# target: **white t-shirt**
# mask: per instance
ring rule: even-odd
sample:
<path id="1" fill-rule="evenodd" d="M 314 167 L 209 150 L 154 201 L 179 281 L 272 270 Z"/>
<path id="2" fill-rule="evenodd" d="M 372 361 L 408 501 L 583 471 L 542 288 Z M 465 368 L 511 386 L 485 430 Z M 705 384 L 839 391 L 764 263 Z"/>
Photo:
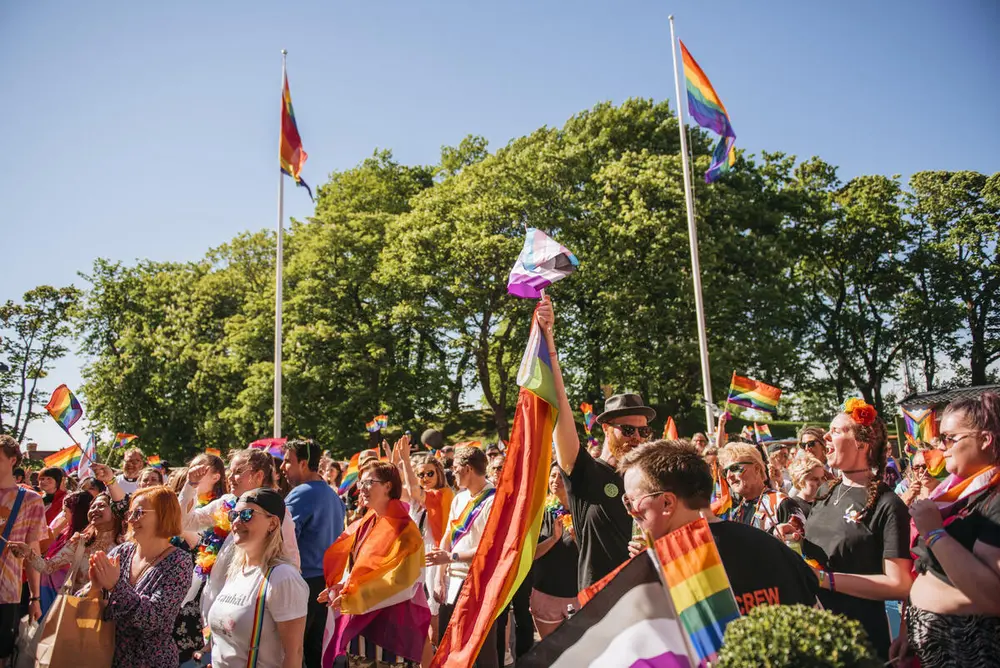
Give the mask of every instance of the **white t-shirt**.
<path id="1" fill-rule="evenodd" d="M 230 576 L 209 611 L 208 621 L 212 634 L 212 664 L 214 668 L 245 668 L 247 664 L 259 589 L 263 578 L 261 570 L 256 567 Z M 284 656 L 284 651 L 277 628 L 277 623 L 305 617 L 307 613 L 309 588 L 295 567 L 280 563 L 271 573 L 265 600 L 265 611 L 257 664 L 257 668 L 281 668 Z"/>
<path id="2" fill-rule="evenodd" d="M 134 480 L 130 480 L 126 478 L 124 473 L 117 475 L 115 480 L 124 493 L 128 495 L 134 494 L 138 488 L 138 477 Z"/>
<path id="3" fill-rule="evenodd" d="M 480 543 L 495 496 L 489 497 L 483 502 L 479 513 L 468 531 L 454 544 L 450 548 L 449 552 L 464 552 L 476 549 Z M 451 577 L 447 594 L 448 603 L 452 603 L 457 596 L 462 581 L 468 574 L 470 564 L 466 562 L 455 562 L 448 564 L 448 573 Z M 451 522 L 460 516 L 469 502 L 473 497 L 466 488 L 455 495 L 450 508 L 448 530 L 450 531 Z M 493 487 L 492 483 L 488 483 L 479 493 Z"/>

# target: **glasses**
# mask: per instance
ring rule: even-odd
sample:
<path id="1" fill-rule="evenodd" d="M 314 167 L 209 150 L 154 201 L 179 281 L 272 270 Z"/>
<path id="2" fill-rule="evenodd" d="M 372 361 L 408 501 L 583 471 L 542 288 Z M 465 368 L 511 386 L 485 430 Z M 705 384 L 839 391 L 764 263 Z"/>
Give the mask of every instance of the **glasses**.
<path id="1" fill-rule="evenodd" d="M 916 465 L 916 464 L 911 466 L 912 470 L 916 472 L 923 472 L 927 471 L 927 466 L 925 465 Z"/>
<path id="2" fill-rule="evenodd" d="M 744 462 L 740 462 L 732 464 L 724 469 L 725 473 L 742 474 L 750 465 L 750 463 Z"/>
<path id="3" fill-rule="evenodd" d="M 256 510 L 252 508 L 245 508 L 241 510 L 233 510 L 229 511 L 228 516 L 230 523 L 234 523 L 238 520 L 245 524 L 250 522 L 254 516 Z"/>
<path id="4" fill-rule="evenodd" d="M 642 495 L 633 502 L 626 493 L 622 497 L 622 502 L 630 516 L 634 517 L 638 517 L 638 506 L 644 499 L 665 494 L 665 491 L 658 491 Z"/>
<path id="5" fill-rule="evenodd" d="M 436 471 L 425 471 L 417 473 L 419 478 L 423 479 L 427 479 L 432 478 L 436 476 Z"/>
<path id="6" fill-rule="evenodd" d="M 940 434 L 940 440 L 945 449 L 947 449 L 953 446 L 958 442 L 971 435 L 980 433 L 980 431 L 971 431 L 955 434 Z"/>
<path id="7" fill-rule="evenodd" d="M 648 438 L 652 435 L 653 431 L 651 427 L 647 426 L 635 427 L 637 426 L 622 424 L 612 424 L 610 425 L 621 431 L 622 435 L 628 438 L 632 437 L 636 432 L 642 438 Z"/>
<path id="8" fill-rule="evenodd" d="M 237 469 L 231 469 L 228 476 L 233 477 L 245 474 L 250 470 L 248 466 L 243 466 Z"/>
<path id="9" fill-rule="evenodd" d="M 125 519 L 130 522 L 135 522 L 141 520 L 145 514 L 155 514 L 154 510 L 145 509 L 142 507 L 138 507 L 128 512 Z"/>
<path id="10" fill-rule="evenodd" d="M 813 439 L 802 443 L 801 442 L 801 447 L 808 449 L 819 446 L 826 446 L 821 440 L 817 439 Z"/>
<path id="11" fill-rule="evenodd" d="M 385 481 L 374 479 L 367 479 L 358 483 L 358 487 L 365 490 L 370 489 L 374 484 L 379 483 L 385 484 L 387 482 Z"/>

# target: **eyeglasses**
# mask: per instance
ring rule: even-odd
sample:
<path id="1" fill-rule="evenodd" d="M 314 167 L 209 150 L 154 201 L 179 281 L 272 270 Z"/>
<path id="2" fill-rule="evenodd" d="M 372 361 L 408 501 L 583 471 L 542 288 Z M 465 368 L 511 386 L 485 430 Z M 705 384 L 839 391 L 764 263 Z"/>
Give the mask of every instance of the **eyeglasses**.
<path id="1" fill-rule="evenodd" d="M 751 464 L 746 462 L 737 462 L 725 468 L 724 471 L 726 473 L 742 474 Z"/>
<path id="2" fill-rule="evenodd" d="M 649 438 L 653 432 L 652 428 L 648 426 L 643 426 L 637 427 L 632 425 L 622 424 L 612 424 L 612 426 L 621 431 L 622 435 L 628 438 L 632 437 L 636 432 L 642 438 Z"/>
<path id="3" fill-rule="evenodd" d="M 136 507 L 128 512 L 125 517 L 126 521 L 133 522 L 139 521 L 143 518 L 145 514 L 155 514 L 155 510 L 145 509 L 142 507 Z"/>
<path id="4" fill-rule="evenodd" d="M 358 488 L 367 490 L 371 488 L 374 484 L 379 483 L 385 483 L 388 481 L 384 481 L 375 479 L 366 479 L 358 483 Z"/>
<path id="5" fill-rule="evenodd" d="M 629 498 L 627 494 L 622 495 L 622 501 L 628 513 L 633 517 L 639 517 L 638 508 L 639 505 L 644 499 L 665 494 L 667 491 L 658 491 L 642 495 L 634 501 Z"/>
<path id="6" fill-rule="evenodd" d="M 229 511 L 228 516 L 230 523 L 234 523 L 238 520 L 245 524 L 250 522 L 254 516 L 256 510 L 252 508 L 245 508 L 241 510 L 233 510 Z"/>
<path id="7" fill-rule="evenodd" d="M 819 446 L 825 446 L 822 440 L 817 439 L 814 439 L 801 443 L 801 447 L 808 449 Z"/>
<path id="8" fill-rule="evenodd" d="M 952 447 L 958 442 L 971 435 L 982 433 L 978 431 L 972 431 L 955 434 L 940 434 L 940 440 L 945 449 Z"/>
<path id="9" fill-rule="evenodd" d="M 925 465 L 918 465 L 916 464 L 911 466 L 912 470 L 916 472 L 923 472 L 927 471 L 927 466 Z"/>
<path id="10" fill-rule="evenodd" d="M 428 478 L 426 479 L 432 478 L 436 476 L 436 471 L 425 471 L 421 472 L 417 472 L 417 476 L 422 479 Z"/>

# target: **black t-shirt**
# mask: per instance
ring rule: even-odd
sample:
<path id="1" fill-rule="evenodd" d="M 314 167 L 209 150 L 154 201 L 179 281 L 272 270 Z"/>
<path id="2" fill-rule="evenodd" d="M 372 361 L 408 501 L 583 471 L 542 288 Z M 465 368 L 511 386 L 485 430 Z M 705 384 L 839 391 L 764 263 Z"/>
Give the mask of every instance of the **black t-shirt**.
<path id="1" fill-rule="evenodd" d="M 789 500 L 793 502 L 798 508 L 804 518 L 808 519 L 812 508 L 812 503 L 805 500 L 799 497 L 789 497 Z"/>
<path id="2" fill-rule="evenodd" d="M 713 536 L 736 599 L 741 614 L 747 614 L 753 608 L 760 605 L 815 605 L 819 587 L 817 577 L 800 556 L 779 540 L 753 527 L 730 521 L 722 521 L 709 524 Z"/>
<path id="3" fill-rule="evenodd" d="M 564 529 L 560 540 L 544 555 L 535 561 L 533 567 L 535 589 L 552 596 L 571 598 L 578 594 L 577 569 L 579 550 L 568 529 Z M 539 536 L 539 543 L 549 539 L 553 534 L 554 522 L 563 522 L 562 518 L 556 519 L 552 512 L 545 512 Z"/>
<path id="4" fill-rule="evenodd" d="M 840 484 L 833 487 L 828 496 L 815 502 L 807 522 L 803 548 L 804 554 L 835 573 L 870 574 L 883 574 L 885 559 L 909 558 L 909 515 L 905 504 L 890 490 L 884 490 L 866 518 L 859 520 L 858 516 L 865 506 L 868 494 L 867 487 L 857 487 Z M 861 622 L 875 648 L 883 658 L 887 659 L 890 637 L 884 602 L 859 598 L 841 593 L 824 590 L 818 595 L 825 608 Z"/>
<path id="5" fill-rule="evenodd" d="M 971 552 L 977 540 L 993 547 L 1000 547 L 1000 490 L 986 490 L 970 500 L 957 514 L 957 518 L 949 523 L 946 528 L 948 535 L 959 542 L 964 548 Z M 921 574 L 929 572 L 946 583 L 952 585 L 943 568 L 933 553 L 927 549 L 922 536 L 913 548 L 913 553 L 916 558 L 916 571 Z"/>
<path id="6" fill-rule="evenodd" d="M 578 573 L 578 590 L 583 589 L 598 581 L 628 559 L 628 543 L 631 537 L 632 521 L 622 502 L 623 488 L 623 479 L 612 467 L 602 460 L 596 460 L 581 446 L 571 474 L 564 477 L 579 548 Z"/>

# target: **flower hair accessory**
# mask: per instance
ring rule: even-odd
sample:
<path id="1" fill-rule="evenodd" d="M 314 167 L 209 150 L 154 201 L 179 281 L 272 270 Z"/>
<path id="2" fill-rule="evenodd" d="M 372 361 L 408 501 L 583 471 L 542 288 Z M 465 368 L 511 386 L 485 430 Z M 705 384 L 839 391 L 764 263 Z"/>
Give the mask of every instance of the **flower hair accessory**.
<path id="1" fill-rule="evenodd" d="M 867 403 L 862 399 L 852 397 L 845 402 L 844 411 L 847 414 L 857 423 L 864 426 L 870 426 L 876 419 L 877 413 L 874 407 Z"/>

